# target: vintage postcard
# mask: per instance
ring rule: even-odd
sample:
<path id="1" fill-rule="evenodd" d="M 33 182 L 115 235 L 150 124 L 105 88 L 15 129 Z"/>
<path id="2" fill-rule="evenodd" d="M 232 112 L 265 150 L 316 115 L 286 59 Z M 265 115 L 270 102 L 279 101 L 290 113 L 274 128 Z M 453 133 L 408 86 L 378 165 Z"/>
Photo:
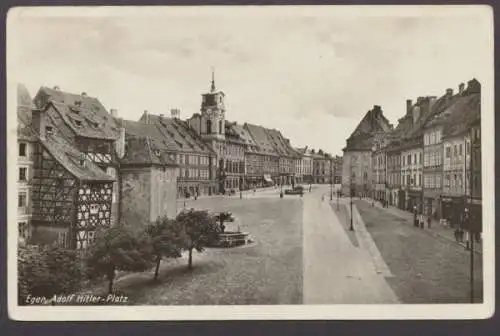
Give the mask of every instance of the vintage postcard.
<path id="1" fill-rule="evenodd" d="M 410 319 L 486 319 L 494 313 L 494 238 L 493 13 L 489 6 L 321 6 L 167 7 L 21 7 L 10 9 L 7 20 L 8 148 L 8 300 L 10 317 L 17 320 Z"/>

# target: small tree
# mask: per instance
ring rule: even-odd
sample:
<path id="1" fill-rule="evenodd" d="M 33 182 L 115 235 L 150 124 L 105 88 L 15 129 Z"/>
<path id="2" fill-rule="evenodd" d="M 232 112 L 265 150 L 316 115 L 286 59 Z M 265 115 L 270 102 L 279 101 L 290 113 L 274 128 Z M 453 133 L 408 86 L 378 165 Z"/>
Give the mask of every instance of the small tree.
<path id="1" fill-rule="evenodd" d="M 112 294 L 116 271 L 130 271 L 134 272 L 146 271 L 152 267 L 154 254 L 148 237 L 142 233 L 137 234 L 122 226 L 117 226 L 98 231 L 95 243 L 90 246 L 86 260 L 86 265 L 92 276 L 106 276 L 108 283 L 108 292 Z"/>
<path id="2" fill-rule="evenodd" d="M 163 257 L 170 258 L 176 258 L 181 257 L 182 248 L 185 244 L 185 236 L 181 224 L 177 221 L 169 218 L 165 216 L 157 219 L 156 221 L 147 226 L 145 231 L 150 238 L 156 265 L 155 266 L 154 281 L 158 278 L 160 264 Z"/>
<path id="3" fill-rule="evenodd" d="M 24 247 L 20 246 L 18 252 L 18 285 L 19 303 L 23 305 L 26 297 L 30 294 L 33 296 L 42 296 L 47 298 L 55 294 L 66 293 L 71 293 L 79 289 L 82 281 L 82 273 L 80 267 L 80 259 L 78 253 L 72 250 L 68 250 L 52 246 L 35 247 L 31 246 Z"/>
<path id="4" fill-rule="evenodd" d="M 192 253 L 194 248 L 197 252 L 202 252 L 209 242 L 220 231 L 214 217 L 206 211 L 190 209 L 182 212 L 177 215 L 176 220 L 181 226 L 185 236 L 184 249 L 189 252 L 188 268 L 192 269 Z"/>

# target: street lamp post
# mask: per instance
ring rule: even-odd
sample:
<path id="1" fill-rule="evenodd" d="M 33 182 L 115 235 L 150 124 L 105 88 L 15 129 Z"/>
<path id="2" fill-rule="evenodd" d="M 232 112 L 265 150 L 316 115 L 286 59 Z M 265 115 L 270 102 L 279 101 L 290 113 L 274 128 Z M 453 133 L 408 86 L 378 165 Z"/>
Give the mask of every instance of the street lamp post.
<path id="1" fill-rule="evenodd" d="M 351 180 L 350 187 L 350 212 L 351 216 L 350 221 L 350 231 L 354 231 L 353 225 L 353 221 L 352 204 L 353 204 L 352 201 L 353 192 L 352 187 L 352 182 Z"/>

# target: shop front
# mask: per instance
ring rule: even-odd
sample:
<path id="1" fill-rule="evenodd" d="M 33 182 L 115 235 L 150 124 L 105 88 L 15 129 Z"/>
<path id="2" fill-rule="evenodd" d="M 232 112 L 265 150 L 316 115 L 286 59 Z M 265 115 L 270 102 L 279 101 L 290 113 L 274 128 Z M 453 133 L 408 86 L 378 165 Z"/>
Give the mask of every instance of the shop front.
<path id="1" fill-rule="evenodd" d="M 407 190 L 407 203 L 406 210 L 409 211 L 413 211 L 414 207 L 416 206 L 418 213 L 422 212 L 422 192 L 420 191 L 409 190 L 408 192 Z"/>
<path id="2" fill-rule="evenodd" d="M 454 227 L 460 225 L 460 220 L 464 210 L 465 205 L 463 197 L 441 196 L 441 208 L 442 218 L 447 220 L 450 224 L 450 225 Z"/>

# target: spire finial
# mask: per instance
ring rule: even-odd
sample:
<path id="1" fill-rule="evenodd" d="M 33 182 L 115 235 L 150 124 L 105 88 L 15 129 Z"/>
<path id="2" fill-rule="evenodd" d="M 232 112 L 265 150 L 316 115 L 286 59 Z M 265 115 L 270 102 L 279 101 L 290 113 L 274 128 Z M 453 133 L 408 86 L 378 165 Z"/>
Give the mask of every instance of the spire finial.
<path id="1" fill-rule="evenodd" d="M 216 91 L 215 84 L 215 68 L 216 67 L 212 66 L 212 75 L 211 88 L 211 92 L 215 92 Z"/>

